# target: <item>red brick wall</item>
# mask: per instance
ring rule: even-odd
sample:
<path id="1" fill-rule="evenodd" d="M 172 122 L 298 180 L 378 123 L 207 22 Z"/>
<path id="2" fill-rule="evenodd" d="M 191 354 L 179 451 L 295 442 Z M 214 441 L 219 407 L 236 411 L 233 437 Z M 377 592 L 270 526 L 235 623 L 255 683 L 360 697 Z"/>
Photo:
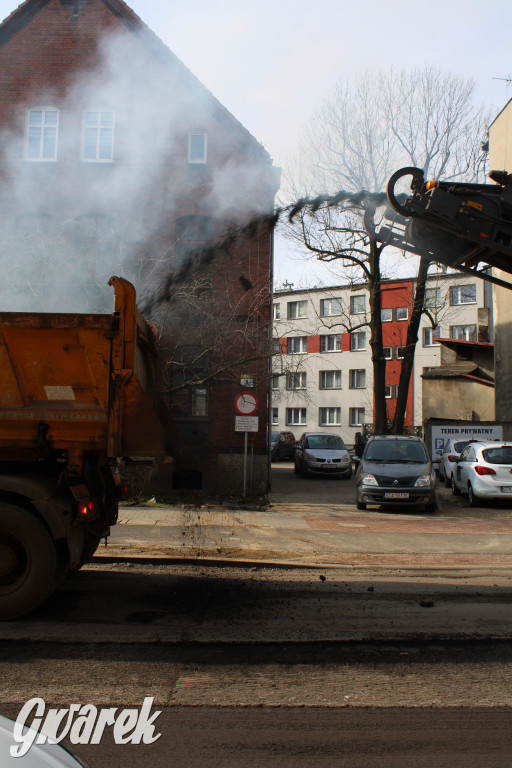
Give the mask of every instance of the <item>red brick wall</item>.
<path id="1" fill-rule="evenodd" d="M 181 77 L 179 64 L 174 70 L 159 60 L 124 23 L 99 0 L 80 3 L 78 20 L 72 21 L 73 5 L 51 0 L 32 17 L 18 11 L 19 28 L 9 37 L 9 23 L 0 32 L 0 128 L 9 132 L 9 140 L 1 142 L 0 159 L 2 226 L 3 238 L 12 237 L 12 223 L 22 204 L 27 212 L 37 199 L 37 209 L 62 224 L 84 213 L 103 211 L 121 223 L 125 253 L 131 252 L 140 230 L 144 232 L 140 245 L 141 253 L 158 254 L 159 262 L 140 288 L 151 289 L 169 272 L 174 255 L 175 219 L 193 213 L 214 218 L 214 239 L 221 237 L 231 223 L 245 221 L 254 212 L 271 211 L 277 182 L 267 153 L 252 140 L 244 144 L 244 130 L 234 124 L 216 118 L 205 104 L 201 91 L 189 91 L 190 79 Z M 230 250 L 215 257 L 212 270 L 214 294 L 226 315 L 250 316 L 260 342 L 265 344 L 269 333 L 271 231 L 263 224 L 257 231 L 237 239 Z M 167 427 L 177 466 L 198 470 L 215 479 L 218 452 L 243 452 L 244 435 L 234 432 L 234 398 L 240 388 L 234 375 L 231 382 L 210 384 L 208 420 L 169 422 Z M 116 124 L 113 165 L 83 164 L 80 158 L 83 109 L 95 107 L 115 110 Z M 32 163 L 24 161 L 26 108 L 38 106 L 59 108 L 58 162 Z M 137 144 L 141 152 L 133 154 L 133 114 L 153 86 L 155 114 L 172 117 L 172 130 L 166 150 L 155 156 L 151 141 Z M 105 39 L 126 45 L 125 58 L 119 67 L 121 81 L 125 72 L 130 91 L 112 93 L 112 103 L 93 104 L 95 90 L 101 94 L 107 75 L 97 44 Z M 256 452 L 266 453 L 268 360 L 243 365 L 236 373 L 254 373 L 259 404 L 260 432 L 250 436 Z M 140 194 L 133 195 L 119 184 L 120 194 L 98 204 L 97 190 L 102 194 L 120 167 L 129 169 L 128 181 L 139 171 Z M 188 166 L 188 132 L 207 132 L 207 164 L 200 167 Z M 111 263 L 113 272 L 122 256 L 122 247 Z M 243 277 L 253 287 L 246 291 L 239 279 Z M 232 349 L 234 358 L 244 352 Z"/>

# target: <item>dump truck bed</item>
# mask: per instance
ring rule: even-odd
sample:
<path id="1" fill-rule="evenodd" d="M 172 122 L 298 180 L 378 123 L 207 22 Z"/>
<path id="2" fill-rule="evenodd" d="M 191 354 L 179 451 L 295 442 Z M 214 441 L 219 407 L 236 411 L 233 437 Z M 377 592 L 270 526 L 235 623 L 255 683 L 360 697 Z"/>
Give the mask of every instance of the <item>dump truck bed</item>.
<path id="1" fill-rule="evenodd" d="M 112 278 L 110 282 L 115 288 L 115 305 L 113 314 L 7 313 L 0 313 L 0 460 L 33 460 L 52 451 L 92 453 L 109 457 L 132 456 L 160 457 L 164 450 L 164 434 L 155 412 L 155 334 L 136 308 L 134 286 L 120 278 Z"/>

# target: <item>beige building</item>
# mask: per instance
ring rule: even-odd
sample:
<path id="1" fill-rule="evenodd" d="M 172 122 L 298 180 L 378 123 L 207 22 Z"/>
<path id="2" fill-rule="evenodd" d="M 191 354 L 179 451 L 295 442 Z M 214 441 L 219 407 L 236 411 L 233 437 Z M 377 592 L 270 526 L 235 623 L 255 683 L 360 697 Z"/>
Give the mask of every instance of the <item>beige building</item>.
<path id="1" fill-rule="evenodd" d="M 495 403 L 496 421 L 512 421 L 512 347 L 511 343 L 512 333 L 512 291 L 505 288 L 494 285 L 495 360 Z M 510 100 L 494 120 L 489 129 L 489 169 L 494 170 L 505 170 L 512 174 L 512 100 Z M 493 274 L 505 281 L 512 282 L 512 276 L 507 273 L 494 269 Z"/>

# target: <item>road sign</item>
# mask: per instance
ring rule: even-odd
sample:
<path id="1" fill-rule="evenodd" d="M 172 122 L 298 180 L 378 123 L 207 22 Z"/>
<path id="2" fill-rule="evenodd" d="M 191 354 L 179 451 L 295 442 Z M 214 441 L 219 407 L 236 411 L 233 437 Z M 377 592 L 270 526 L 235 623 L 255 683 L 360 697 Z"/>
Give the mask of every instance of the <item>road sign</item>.
<path id="1" fill-rule="evenodd" d="M 258 425 L 259 417 L 255 416 L 235 416 L 235 431 L 240 432 L 258 432 Z"/>
<path id="2" fill-rule="evenodd" d="M 251 393 L 247 392 L 243 392 L 235 398 L 235 408 L 238 413 L 243 416 L 249 416 L 255 413 L 258 407 L 258 401 L 255 395 Z"/>

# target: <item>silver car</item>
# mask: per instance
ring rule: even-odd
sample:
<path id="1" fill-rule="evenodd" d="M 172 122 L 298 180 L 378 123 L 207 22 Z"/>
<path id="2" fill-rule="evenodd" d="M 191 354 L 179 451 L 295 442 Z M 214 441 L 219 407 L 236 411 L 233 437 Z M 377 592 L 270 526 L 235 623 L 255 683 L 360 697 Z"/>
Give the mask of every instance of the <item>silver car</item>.
<path id="1" fill-rule="evenodd" d="M 447 488 L 451 487 L 451 479 L 456 467 L 457 460 L 464 448 L 469 444 L 470 440 L 462 440 L 454 438 L 456 439 L 449 439 L 443 449 L 436 452 L 439 457 L 439 476 Z"/>
<path id="2" fill-rule="evenodd" d="M 474 507 L 479 505 L 480 501 L 484 499 L 509 499 L 512 506 L 512 443 L 502 442 L 487 442 L 473 441 L 466 446 L 457 460 L 456 469 L 452 476 L 452 491 L 453 495 L 467 494 L 469 504 Z"/>
<path id="3" fill-rule="evenodd" d="M 70 751 L 68 747 L 56 743 L 49 738 L 44 744 L 35 744 L 37 733 L 26 726 L 23 738 L 27 738 L 27 743 L 31 745 L 28 751 L 22 750 L 22 756 L 16 757 L 11 755 L 10 748 L 24 746 L 15 740 L 13 735 L 15 722 L 0 715 L 0 765 L 4 768 L 88 768 L 87 762 Z"/>
<path id="4" fill-rule="evenodd" d="M 295 473 L 306 477 L 310 475 L 332 475 L 350 478 L 352 473 L 352 462 L 342 438 L 338 435 L 330 433 L 310 433 L 303 434 L 297 442 L 295 448 Z"/>

